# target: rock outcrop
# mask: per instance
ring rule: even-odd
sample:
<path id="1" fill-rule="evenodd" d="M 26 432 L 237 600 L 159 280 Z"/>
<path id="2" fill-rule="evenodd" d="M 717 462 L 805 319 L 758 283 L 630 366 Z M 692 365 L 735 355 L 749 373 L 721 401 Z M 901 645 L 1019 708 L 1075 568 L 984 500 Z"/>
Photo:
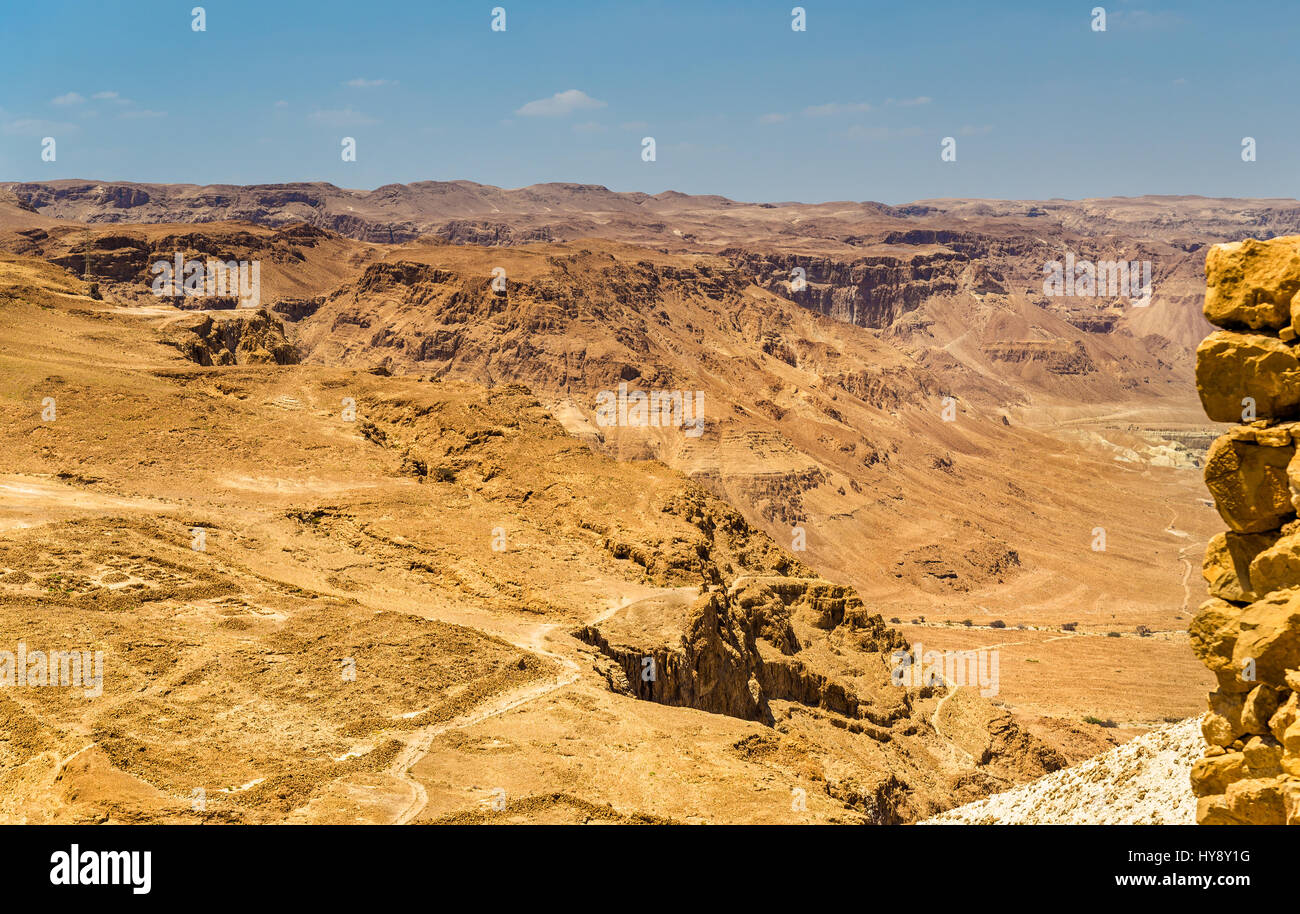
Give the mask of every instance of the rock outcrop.
<path id="1" fill-rule="evenodd" d="M 225 366 L 239 364 L 296 364 L 299 360 L 295 347 L 285 338 L 283 323 L 264 309 L 238 309 L 227 312 L 208 312 L 171 320 L 165 328 L 168 342 L 182 352 L 188 359 L 204 366 Z"/>
<path id="2" fill-rule="evenodd" d="M 1285 421 L 1300 416 L 1300 368 L 1295 349 L 1300 307 L 1300 236 L 1217 245 L 1208 252 L 1205 317 L 1223 329 L 1210 335 L 1197 350 L 1197 383 L 1203 406 L 1213 420 L 1240 423 L 1212 445 L 1205 467 L 1205 482 L 1229 531 L 1212 538 L 1207 548 L 1203 568 L 1212 598 L 1201 606 L 1189 630 L 1193 649 L 1218 680 L 1201 727 L 1208 749 L 1192 769 L 1191 780 L 1200 824 L 1300 824 L 1300 723 L 1296 723 L 1300 676 L 1300 523 L 1295 520 L 1300 500 L 1300 465 L 1295 458 L 1299 423 Z"/>

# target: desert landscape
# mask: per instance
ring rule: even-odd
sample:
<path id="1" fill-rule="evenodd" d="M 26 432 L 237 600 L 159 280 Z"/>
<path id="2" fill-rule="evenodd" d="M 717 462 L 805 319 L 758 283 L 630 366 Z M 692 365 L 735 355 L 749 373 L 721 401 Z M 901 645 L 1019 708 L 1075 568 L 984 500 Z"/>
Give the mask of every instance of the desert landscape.
<path id="1" fill-rule="evenodd" d="M 1146 197 L 1063 201 L 928 200 L 906 205 L 763 203 L 567 183 L 505 189 L 458 180 L 350 190 L 327 184 L 205 186 L 71 180 L 0 183 L 0 468 L 0 595 L 6 647 L 103 652 L 102 693 L 22 687 L 1 692 L 0 818 L 8 822 L 580 823 L 912 823 L 947 815 L 949 821 L 1195 821 L 1195 799 L 1186 785 L 1212 675 L 1193 652 L 1188 626 L 1209 595 L 1200 557 L 1224 524 L 1202 480 L 1209 447 L 1228 427 L 1206 416 L 1197 392 L 1196 347 L 1213 329 L 1203 315 L 1206 253 L 1217 243 L 1300 232 L 1300 204 L 1286 200 Z M 1046 294 L 1044 265 L 1070 256 L 1145 261 L 1153 266 L 1149 297 Z M 157 291 L 157 262 L 259 264 L 257 303 L 205 286 Z M 696 395 L 699 423 L 609 421 L 600 404 L 633 390 Z M 900 676 L 898 656 L 991 656 L 991 682 Z M 1087 763 L 1117 783 L 1184 784 L 1168 797 L 1068 787 Z"/>

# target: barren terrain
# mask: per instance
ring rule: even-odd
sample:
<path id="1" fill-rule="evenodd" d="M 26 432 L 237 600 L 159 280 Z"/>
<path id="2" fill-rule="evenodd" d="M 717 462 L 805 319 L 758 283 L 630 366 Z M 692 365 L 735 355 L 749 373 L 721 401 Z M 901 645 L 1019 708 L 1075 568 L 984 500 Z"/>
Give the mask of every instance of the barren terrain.
<path id="1" fill-rule="evenodd" d="M 103 696 L 29 687 L 0 694 L 12 737 L 0 744 L 7 820 L 909 822 L 1014 786 L 1199 710 L 1210 678 L 1188 650 L 1186 625 L 1204 594 L 1199 553 L 1219 524 L 1197 469 L 1217 428 L 1203 419 L 1191 380 L 1205 242 L 1294 226 L 1298 210 L 1288 202 L 1172 200 L 773 205 L 556 184 L 510 192 L 457 181 L 349 192 L 323 185 L 234 188 L 55 182 L 0 186 L 0 467 L 0 587 L 6 644 L 105 651 Z M 1043 297 L 1041 265 L 1065 251 L 1154 261 L 1152 304 Z M 175 256 L 261 262 L 261 308 L 150 294 L 150 263 Z M 595 397 L 622 384 L 645 390 L 703 391 L 705 431 L 599 425 Z M 998 690 L 892 684 L 890 652 L 918 643 L 926 650 L 997 650 Z"/>

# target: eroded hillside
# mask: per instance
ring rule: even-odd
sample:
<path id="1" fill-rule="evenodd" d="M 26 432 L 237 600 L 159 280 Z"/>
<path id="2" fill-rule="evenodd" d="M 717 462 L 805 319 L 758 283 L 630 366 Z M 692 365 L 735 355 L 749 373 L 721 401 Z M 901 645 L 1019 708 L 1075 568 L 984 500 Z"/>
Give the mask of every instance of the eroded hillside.
<path id="1" fill-rule="evenodd" d="M 175 312 L 98 301 L 62 268 L 30 257 L 0 256 L 0 417 L 4 425 L 0 487 L 0 597 L 7 650 L 103 652 L 99 689 L 31 686 L 4 690 L 3 817 L 9 821 L 909 821 L 1060 767 L 1066 759 L 974 691 L 892 685 L 887 654 L 904 640 L 848 587 L 824 579 L 704 489 L 656 461 L 611 459 L 571 436 L 529 390 L 263 359 L 229 366 L 197 364 L 175 345 Z"/>
<path id="2" fill-rule="evenodd" d="M 635 214 L 661 210 L 666 226 L 709 215 L 718 244 L 673 234 L 662 250 L 607 240 L 521 244 L 527 233 L 478 238 L 491 247 L 427 238 L 394 245 L 355 241 L 281 218 L 298 211 L 268 190 L 265 211 L 242 214 L 277 227 L 238 223 L 124 225 L 120 219 L 153 212 L 134 205 L 95 215 L 116 224 L 87 227 L 13 207 L 0 243 L 95 281 L 103 300 L 163 319 L 169 343 L 199 365 L 289 363 L 340 366 L 406 378 L 462 379 L 490 387 L 523 382 L 573 436 L 621 460 L 656 458 L 690 476 L 820 573 L 856 588 L 870 608 L 929 649 L 997 649 L 1005 659 L 998 701 L 1068 755 L 1085 754 L 1110 734 L 1079 742 L 1072 726 L 1082 718 L 1118 721 L 1122 735 L 1195 712 L 1206 679 L 1186 649 L 1188 606 L 1204 592 L 1189 559 L 1214 527 L 1194 469 L 1212 432 L 1190 396 L 1190 359 L 1177 341 L 1202 318 L 1175 293 L 1194 256 L 1175 230 L 1162 230 L 1137 252 L 1177 250 L 1180 260 L 1156 259 L 1160 281 L 1146 310 L 1100 300 L 1045 300 L 1020 288 L 1041 282 L 1034 259 L 1084 238 L 1075 223 L 1035 240 L 1015 213 L 965 214 L 962 230 L 898 229 L 896 223 L 948 214 L 816 207 L 780 230 L 779 210 L 662 194 L 593 230 L 645 240 Z M 257 259 L 263 267 L 263 303 L 282 324 L 213 297 L 160 299 L 150 294 L 151 259 L 176 254 L 189 258 Z M 677 428 L 600 427 L 595 398 L 622 385 L 634 390 L 701 392 L 707 418 L 698 437 Z M 595 191 L 551 186 L 543 196 L 558 217 L 598 205 Z M 543 215 L 537 199 L 502 211 L 518 228 Z M 781 278 L 793 264 L 807 268 L 808 288 L 796 293 Z M 180 208 L 177 215 L 206 220 L 226 211 Z M 1152 314 L 1167 335 L 1137 333 Z M 1122 238 L 1100 250 L 1123 251 Z"/>

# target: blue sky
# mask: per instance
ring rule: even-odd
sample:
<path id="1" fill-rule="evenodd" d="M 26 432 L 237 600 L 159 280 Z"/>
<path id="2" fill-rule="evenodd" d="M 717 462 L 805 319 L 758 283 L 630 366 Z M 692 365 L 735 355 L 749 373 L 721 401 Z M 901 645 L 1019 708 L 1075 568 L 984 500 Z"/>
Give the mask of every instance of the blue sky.
<path id="1" fill-rule="evenodd" d="M 932 2 L 803 0 L 808 31 L 791 31 L 793 2 L 588 2 L 500 0 L 456 3 L 336 0 L 207 0 L 205 32 L 191 31 L 191 1 L 0 0 L 0 181 L 77 178 L 200 183 L 258 183 L 317 179 L 363 189 L 400 181 L 465 179 L 511 187 L 546 181 L 594 183 L 621 190 L 715 193 L 743 200 L 876 200 L 893 203 L 931 197 L 1063 198 L 1154 193 L 1294 197 L 1300 184 L 1300 110 L 1294 76 L 1300 9 L 1296 2 Z M 939 160 L 944 136 L 957 138 L 957 161 Z M 506 8 L 506 32 L 490 30 L 492 7 Z M 340 160 L 344 136 L 356 138 L 357 162 Z M 44 136 L 57 139 L 57 161 L 40 160 Z M 656 138 L 657 161 L 641 161 L 643 136 Z M 1257 162 L 1242 162 L 1241 141 L 1256 138 Z M 1091 9 L 1107 9 L 1107 31 L 1093 32 Z"/>

